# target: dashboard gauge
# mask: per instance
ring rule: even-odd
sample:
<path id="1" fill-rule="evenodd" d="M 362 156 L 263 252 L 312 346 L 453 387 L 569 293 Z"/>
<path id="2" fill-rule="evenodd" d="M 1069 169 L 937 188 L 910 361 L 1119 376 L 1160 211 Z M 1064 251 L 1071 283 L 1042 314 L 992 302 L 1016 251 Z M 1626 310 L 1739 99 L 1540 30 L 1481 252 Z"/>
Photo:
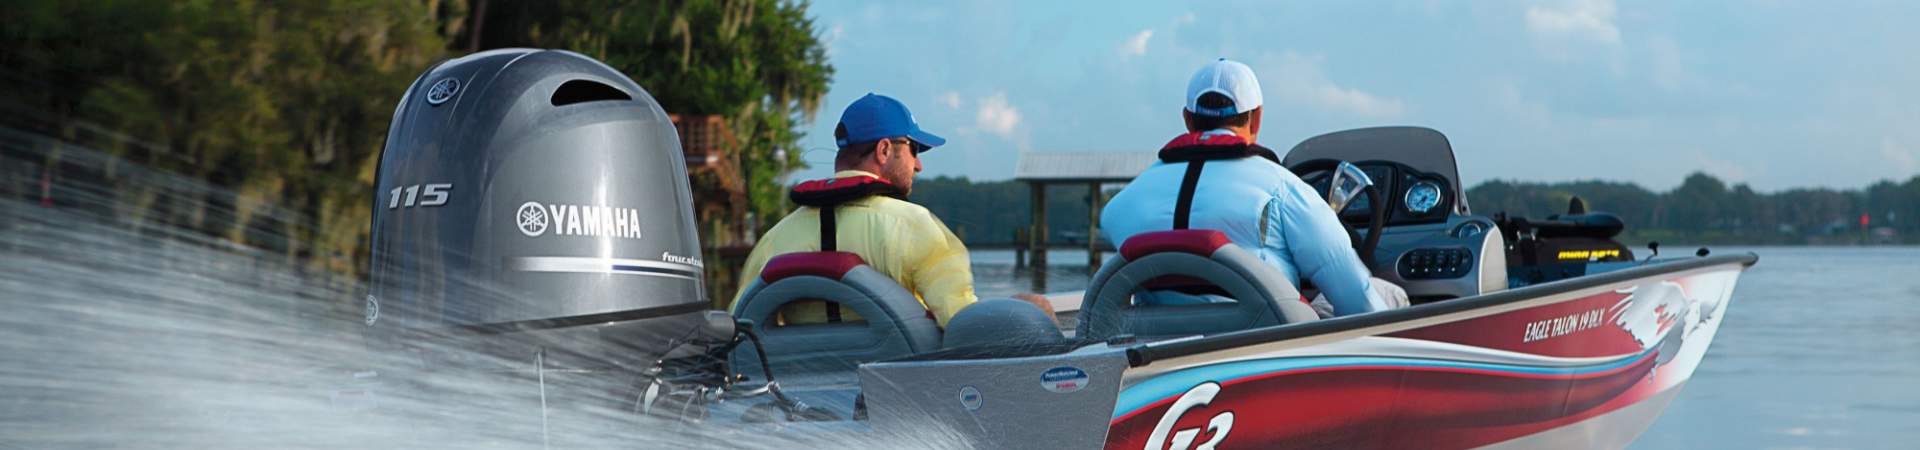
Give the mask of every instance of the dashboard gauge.
<path id="1" fill-rule="evenodd" d="M 1443 193 L 1437 185 L 1431 182 L 1422 181 L 1412 186 L 1405 194 L 1405 208 L 1410 212 L 1416 214 L 1425 214 L 1431 210 L 1440 203 Z"/>
<path id="2" fill-rule="evenodd" d="M 1457 238 L 1470 238 L 1479 236 L 1487 231 L 1488 226 L 1478 221 L 1470 221 L 1462 224 L 1455 229 L 1452 235 Z"/>

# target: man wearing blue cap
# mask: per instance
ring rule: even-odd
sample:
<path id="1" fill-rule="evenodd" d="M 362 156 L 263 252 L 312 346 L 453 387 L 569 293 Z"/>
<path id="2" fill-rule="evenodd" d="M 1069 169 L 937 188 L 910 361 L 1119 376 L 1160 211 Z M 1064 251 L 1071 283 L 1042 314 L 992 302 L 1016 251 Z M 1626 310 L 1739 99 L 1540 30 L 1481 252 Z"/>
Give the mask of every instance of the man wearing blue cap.
<path id="1" fill-rule="evenodd" d="M 1312 302 L 1321 316 L 1348 315 L 1407 306 L 1406 293 L 1392 283 L 1372 277 L 1360 260 L 1336 214 L 1313 188 L 1280 164 L 1273 151 L 1257 144 L 1264 100 L 1253 72 L 1247 65 L 1222 58 L 1201 68 L 1191 79 L 1185 97 L 1184 122 L 1188 132 L 1173 139 L 1160 152 L 1161 160 L 1139 175 L 1107 204 L 1101 215 L 1102 232 L 1118 243 L 1143 232 L 1167 230 L 1175 227 L 1219 230 L 1235 243 L 1276 267 L 1297 287 L 1306 278 L 1319 288 L 1323 298 Z M 1147 303 L 1172 304 L 1228 301 L 1208 294 L 1190 294 L 1170 290 L 1143 292 L 1138 297 Z M 1195 160 L 1205 162 L 1189 187 L 1186 182 Z"/>
<path id="2" fill-rule="evenodd" d="M 796 193 L 828 194 L 857 188 L 862 195 L 832 205 L 833 219 L 827 222 L 833 230 L 833 244 L 823 243 L 821 207 L 802 206 L 776 224 L 754 247 L 743 270 L 743 280 L 758 276 L 770 259 L 781 254 L 827 250 L 856 253 L 870 266 L 915 294 L 943 329 L 955 313 L 976 302 L 967 249 L 960 240 L 926 208 L 906 201 L 915 175 L 922 170 L 919 154 L 944 144 L 945 139 L 920 129 L 906 105 L 891 97 L 869 93 L 847 107 L 835 132 L 837 152 L 833 179 L 804 182 L 795 188 Z M 787 323 L 822 323 L 836 317 L 849 321 L 858 319 L 851 311 L 838 311 L 822 302 L 793 306 L 780 312 Z M 1029 295 L 1020 298 L 1039 305 L 1051 316 L 1051 307 Z M 745 288 L 735 294 L 736 305 Z"/>

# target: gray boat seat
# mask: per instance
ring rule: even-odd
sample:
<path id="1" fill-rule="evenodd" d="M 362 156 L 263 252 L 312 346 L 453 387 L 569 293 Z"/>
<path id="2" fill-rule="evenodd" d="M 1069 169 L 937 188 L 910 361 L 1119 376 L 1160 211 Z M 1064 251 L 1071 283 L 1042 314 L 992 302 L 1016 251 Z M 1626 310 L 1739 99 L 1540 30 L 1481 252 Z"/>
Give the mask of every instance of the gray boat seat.
<path id="1" fill-rule="evenodd" d="M 771 259 L 760 274 L 745 291 L 734 310 L 737 318 L 752 320 L 754 330 L 766 348 L 766 356 L 776 376 L 801 375 L 842 372 L 849 376 L 860 363 L 906 356 L 938 349 L 942 333 L 928 311 L 913 294 L 863 261 L 858 255 L 846 252 L 805 252 L 780 255 Z M 785 306 L 805 302 L 827 302 L 859 317 L 838 323 L 777 325 L 776 314 Z M 762 372 L 753 342 L 744 342 L 728 357 L 735 373 L 754 375 Z"/>
<path id="2" fill-rule="evenodd" d="M 1009 345 L 1050 344 L 1065 340 L 1064 336 L 1056 323 L 1036 305 L 1018 300 L 1001 298 L 982 300 L 961 310 L 950 319 L 943 338 L 942 348 L 954 348 L 984 345 Z"/>
<path id="3" fill-rule="evenodd" d="M 1182 229 L 1138 234 L 1123 243 L 1118 254 L 1110 258 L 1095 275 L 1086 291 L 1077 329 L 1077 337 L 1103 339 L 1128 334 L 1147 339 L 1209 334 L 1317 320 L 1315 312 L 1302 300 L 1299 292 L 1277 269 L 1235 245 L 1218 230 Z M 1233 301 L 1180 305 L 1136 305 L 1134 294 L 1144 289 L 1198 287 L 1217 293 Z"/>

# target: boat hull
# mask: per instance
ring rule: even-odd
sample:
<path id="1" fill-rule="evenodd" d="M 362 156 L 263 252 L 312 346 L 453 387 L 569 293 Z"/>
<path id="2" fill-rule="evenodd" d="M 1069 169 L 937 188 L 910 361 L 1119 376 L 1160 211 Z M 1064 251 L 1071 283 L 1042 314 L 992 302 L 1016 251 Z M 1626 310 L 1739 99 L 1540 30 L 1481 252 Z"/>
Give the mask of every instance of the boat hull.
<path id="1" fill-rule="evenodd" d="M 1109 424 L 1106 448 L 1208 448 L 1226 445 L 1245 448 L 1469 448 L 1487 446 L 1543 446 L 1620 447 L 1640 435 L 1691 376 L 1717 330 L 1739 274 L 1751 263 L 1733 262 L 1632 278 L 1459 311 L 1278 341 L 1176 355 L 1129 369 Z"/>

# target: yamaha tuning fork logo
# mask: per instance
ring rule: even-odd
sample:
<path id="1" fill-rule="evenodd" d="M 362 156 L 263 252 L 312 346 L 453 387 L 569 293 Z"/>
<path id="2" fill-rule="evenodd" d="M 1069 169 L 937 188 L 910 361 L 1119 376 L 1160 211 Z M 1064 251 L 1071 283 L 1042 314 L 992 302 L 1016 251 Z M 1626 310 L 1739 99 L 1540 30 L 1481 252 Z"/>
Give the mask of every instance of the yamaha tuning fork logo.
<path id="1" fill-rule="evenodd" d="M 549 221 L 547 211 L 537 202 L 528 202 L 520 206 L 516 214 L 516 222 L 521 232 L 525 235 L 531 237 L 536 237 L 544 234 L 548 226 Z"/>
<path id="2" fill-rule="evenodd" d="M 426 100 L 430 105 L 437 106 L 442 104 L 457 96 L 461 88 L 461 84 L 459 80 L 454 78 L 445 78 L 438 81 L 431 86 L 427 94 Z"/>
<path id="3" fill-rule="evenodd" d="M 529 237 L 538 237 L 551 234 L 557 236 L 589 236 L 642 239 L 641 220 L 637 209 L 586 205 L 546 204 L 530 200 L 516 209 L 513 219 L 520 232 Z"/>

